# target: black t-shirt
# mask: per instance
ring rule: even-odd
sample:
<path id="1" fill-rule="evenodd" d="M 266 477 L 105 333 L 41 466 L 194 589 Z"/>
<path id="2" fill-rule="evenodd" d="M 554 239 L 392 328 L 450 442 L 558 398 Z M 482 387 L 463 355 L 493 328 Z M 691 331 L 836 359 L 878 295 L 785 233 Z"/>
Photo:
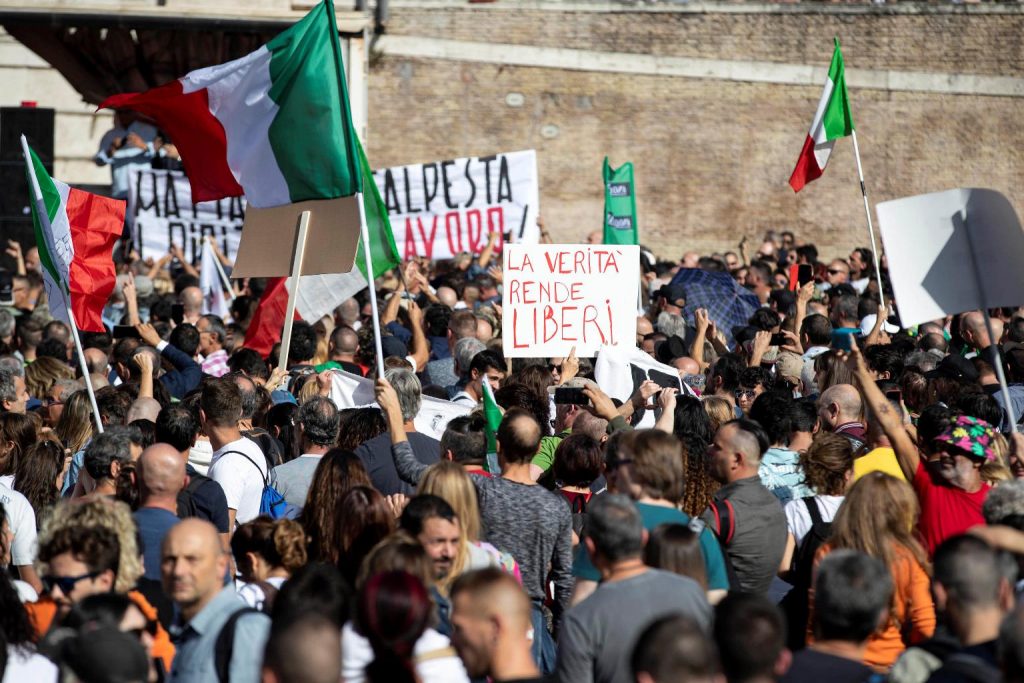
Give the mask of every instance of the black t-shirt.
<path id="1" fill-rule="evenodd" d="M 363 463 L 374 487 L 384 496 L 399 493 L 410 495 L 414 494 L 414 487 L 401 480 L 395 467 L 391 449 L 391 437 L 388 431 L 363 443 L 354 451 Z M 440 442 L 416 431 L 406 435 L 417 460 L 426 465 L 436 463 L 440 458 Z"/>
<path id="2" fill-rule="evenodd" d="M 216 527 L 219 533 L 226 533 L 230 532 L 228 511 L 226 497 L 220 484 L 213 480 L 207 478 L 191 493 L 197 512 L 196 517 L 210 522 Z M 186 472 L 191 477 L 199 473 L 190 465 L 186 465 Z"/>
<path id="3" fill-rule="evenodd" d="M 873 675 L 872 669 L 860 662 L 820 652 L 810 649 L 805 649 L 795 654 L 792 665 L 788 671 L 780 679 L 780 683 L 819 683 L 823 681 L 830 683 L 866 683 Z"/>

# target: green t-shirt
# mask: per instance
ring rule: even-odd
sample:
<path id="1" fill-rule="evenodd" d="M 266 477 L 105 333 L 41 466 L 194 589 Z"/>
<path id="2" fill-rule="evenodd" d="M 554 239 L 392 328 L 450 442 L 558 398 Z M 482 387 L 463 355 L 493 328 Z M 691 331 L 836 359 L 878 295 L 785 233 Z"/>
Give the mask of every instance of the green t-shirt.
<path id="1" fill-rule="evenodd" d="M 709 590 L 728 590 L 729 582 L 721 549 L 711 530 L 706 527 L 701 531 L 699 540 L 704 560 Z M 661 524 L 672 523 L 688 525 L 692 519 L 679 509 L 640 503 L 636 503 L 646 530 L 651 531 Z M 573 576 L 585 580 L 600 581 L 600 574 L 593 564 L 585 545 L 581 542 L 576 548 L 573 566 Z"/>
<path id="2" fill-rule="evenodd" d="M 543 436 L 537 453 L 530 463 L 539 467 L 545 472 L 549 471 L 553 465 L 555 457 L 555 451 L 563 439 L 571 433 L 571 430 L 566 430 L 555 436 Z"/>

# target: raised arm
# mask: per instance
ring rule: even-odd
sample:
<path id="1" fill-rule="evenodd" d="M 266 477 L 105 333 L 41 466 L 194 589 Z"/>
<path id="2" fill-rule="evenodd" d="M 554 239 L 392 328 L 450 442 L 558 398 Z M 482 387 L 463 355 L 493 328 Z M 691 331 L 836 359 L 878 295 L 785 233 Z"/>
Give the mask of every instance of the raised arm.
<path id="1" fill-rule="evenodd" d="M 797 294 L 795 322 L 795 333 L 799 335 L 803 320 L 806 316 L 807 307 L 813 296 L 815 286 L 813 280 L 800 287 Z"/>
<path id="2" fill-rule="evenodd" d="M 408 308 L 412 338 L 410 349 L 410 354 L 413 358 L 416 366 L 414 372 L 420 372 L 426 367 L 430 354 L 430 347 L 426 337 L 423 325 L 423 313 L 415 301 L 410 301 Z"/>
<path id="3" fill-rule="evenodd" d="M 375 384 L 375 395 L 378 404 L 384 412 L 391 440 L 391 450 L 397 472 L 403 480 L 413 485 L 417 484 L 429 466 L 422 463 L 415 458 L 407 437 L 397 395 L 391 384 L 385 378 L 378 378 Z"/>
<path id="4" fill-rule="evenodd" d="M 702 371 L 709 366 L 704 360 L 704 348 L 709 326 L 709 320 L 706 309 L 702 308 L 697 308 L 694 313 L 694 318 L 696 334 L 693 340 L 690 353 L 692 358 L 696 361 Z"/>
<path id="5" fill-rule="evenodd" d="M 916 445 L 906 430 L 900 417 L 894 410 L 882 391 L 877 386 L 856 343 L 854 341 L 851 345 L 852 350 L 846 356 L 846 361 L 864 398 L 873 418 L 877 420 L 888 438 L 895 452 L 902 471 L 908 481 L 913 481 L 920 464 L 920 455 Z"/>
<path id="6" fill-rule="evenodd" d="M 493 257 L 499 233 L 493 231 L 488 234 L 487 242 L 480 254 L 478 258 L 478 265 L 482 268 L 486 269 Z"/>
<path id="7" fill-rule="evenodd" d="M 888 309 L 883 305 L 879 305 L 874 326 L 865 340 L 864 344 L 865 348 L 881 343 L 881 334 L 883 325 L 888 316 Z"/>
<path id="8" fill-rule="evenodd" d="M 141 321 L 139 313 L 137 298 L 137 292 L 134 280 L 134 275 L 129 271 L 128 279 L 122 287 L 122 292 L 124 296 L 128 318 L 127 324 L 132 325 L 138 325 Z"/>

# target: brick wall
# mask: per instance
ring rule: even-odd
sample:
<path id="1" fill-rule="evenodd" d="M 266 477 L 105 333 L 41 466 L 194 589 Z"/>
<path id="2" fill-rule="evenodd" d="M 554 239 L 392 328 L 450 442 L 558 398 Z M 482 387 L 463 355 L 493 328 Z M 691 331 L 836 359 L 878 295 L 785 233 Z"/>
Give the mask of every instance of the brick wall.
<path id="1" fill-rule="evenodd" d="M 538 152 L 542 213 L 557 240 L 572 241 L 601 226 L 603 199 L 599 168 L 606 154 L 615 166 L 630 159 L 635 163 L 641 240 L 662 255 L 676 258 L 691 247 L 703 252 L 733 247 L 742 235 L 758 236 L 766 229 L 792 229 L 818 244 L 824 256 L 843 255 L 868 241 L 850 139 L 839 141 L 825 176 L 795 196 L 787 183 L 822 86 L 790 86 L 720 80 L 615 74 L 386 56 L 372 60 L 369 79 L 369 154 L 376 167 L 534 147 Z M 1024 14 L 1013 8 L 968 13 L 948 6 L 918 9 L 783 6 L 773 11 L 624 11 L 602 12 L 519 8 L 509 6 L 431 8 L 394 6 L 387 33 L 397 35 L 702 58 L 747 60 L 828 66 L 831 35 L 840 35 L 848 68 L 1008 76 L 1024 76 Z M 991 187 L 1007 194 L 1015 204 L 1024 166 L 1021 98 L 918 93 L 863 89 L 850 90 L 871 202 L 959 186 Z M 520 108 L 506 105 L 507 93 L 521 93 L 526 100 Z"/>

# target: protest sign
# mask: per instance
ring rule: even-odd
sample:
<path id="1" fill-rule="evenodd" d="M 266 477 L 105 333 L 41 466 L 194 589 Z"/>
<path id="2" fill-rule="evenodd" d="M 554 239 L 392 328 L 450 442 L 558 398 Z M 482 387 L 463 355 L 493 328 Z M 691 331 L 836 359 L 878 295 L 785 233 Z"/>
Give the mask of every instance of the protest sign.
<path id="1" fill-rule="evenodd" d="M 636 347 L 603 347 L 599 350 L 594 367 L 594 376 L 596 381 L 609 397 L 627 401 L 645 380 L 650 379 L 665 388 L 678 388 L 681 395 L 692 395 L 692 390 L 683 384 L 676 369 L 672 367 L 658 362 L 649 355 Z M 656 420 L 653 411 L 643 409 L 634 413 L 634 427 L 652 428 Z"/>
<path id="2" fill-rule="evenodd" d="M 884 245 L 901 324 L 906 327 L 970 310 L 1000 307 L 1016 307 L 1024 302 L 1024 271 L 1019 267 L 1024 260 L 1024 232 L 1010 201 L 994 190 L 961 188 L 884 202 L 877 205 L 880 230 Z"/>
<path id="3" fill-rule="evenodd" d="M 503 317 L 503 349 L 506 357 L 566 357 L 574 346 L 578 357 L 592 357 L 602 346 L 635 345 L 636 325 L 636 305 L 639 289 L 639 247 L 627 245 L 612 246 L 590 245 L 507 245 L 504 254 L 502 313 Z"/>
<path id="4" fill-rule="evenodd" d="M 461 252 L 479 253 L 486 246 L 490 232 L 500 233 L 499 248 L 503 241 L 531 244 L 539 242 L 539 229 L 536 224 L 539 200 L 535 150 L 481 156 L 380 169 L 374 172 L 374 178 L 386 205 L 399 255 L 406 261 L 416 255 L 436 260 L 450 258 Z"/>
<path id="5" fill-rule="evenodd" d="M 350 408 L 371 407 L 378 407 L 375 400 L 373 380 L 340 370 L 334 370 L 329 397 L 339 410 Z M 456 417 L 467 415 L 471 412 L 471 408 L 428 396 L 422 396 L 421 407 L 414 419 L 415 430 L 439 441 L 449 422 Z"/>
<path id="6" fill-rule="evenodd" d="M 191 263 L 196 263 L 200 257 L 203 239 L 208 235 L 214 236 L 223 254 L 233 261 L 237 254 L 245 213 L 245 201 L 241 196 L 196 204 L 192 203 L 189 181 L 183 172 L 151 169 L 135 172 L 130 182 L 129 195 L 129 214 L 132 218 L 135 247 L 141 258 L 158 259 L 167 253 L 172 242 L 182 248 L 185 258 Z"/>
<path id="7" fill-rule="evenodd" d="M 628 162 L 616 169 L 612 169 L 606 156 L 603 166 L 603 176 L 605 191 L 605 201 L 604 244 L 639 244 L 636 210 L 635 181 L 632 162 Z"/>

